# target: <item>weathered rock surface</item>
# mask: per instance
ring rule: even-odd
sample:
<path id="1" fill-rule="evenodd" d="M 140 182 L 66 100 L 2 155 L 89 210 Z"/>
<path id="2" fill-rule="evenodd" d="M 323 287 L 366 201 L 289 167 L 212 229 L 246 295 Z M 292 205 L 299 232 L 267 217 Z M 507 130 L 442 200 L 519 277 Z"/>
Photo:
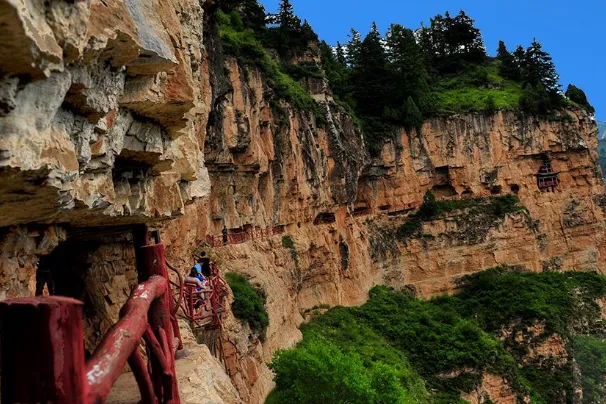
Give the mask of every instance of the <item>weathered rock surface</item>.
<path id="1" fill-rule="evenodd" d="M 33 294 L 39 257 L 55 254 L 61 245 L 71 253 L 63 261 L 66 292 L 86 301 L 87 349 L 92 350 L 103 332 L 113 323 L 136 280 L 129 225 L 174 219 L 161 228 L 171 262 L 185 271 L 191 266 L 191 255 L 209 235 L 219 236 L 224 225 L 232 232 L 280 226 L 285 234 L 213 250 L 223 270 L 243 273 L 266 292 L 270 326 L 263 344 L 234 318 L 226 314 L 224 344 L 232 381 L 244 403 L 260 403 L 273 386 L 267 365 L 276 349 L 292 346 L 302 337 L 298 328 L 310 310 L 319 305 L 356 305 L 364 301 L 371 286 L 381 284 L 409 288 L 424 296 L 453 292 L 460 277 L 498 264 L 523 265 L 531 270 L 606 270 L 604 222 L 606 203 L 596 151 L 596 126 L 589 116 L 577 110 L 564 110 L 552 121 L 516 117 L 515 113 L 471 114 L 429 120 L 419 133 L 400 131 L 379 146 L 381 156 L 370 158 L 355 122 L 335 104 L 324 79 L 302 83 L 325 108 L 325 123 L 271 96 L 259 71 L 243 71 L 234 59 L 222 58 L 216 26 L 208 25 L 205 0 L 86 0 L 82 1 L 0 0 L 0 299 Z M 423 223 L 425 237 L 399 241 L 393 233 L 431 188 L 439 198 L 464 198 L 516 192 L 528 211 L 483 224 L 454 215 Z M 216 402 L 238 402 L 232 387 L 200 347 L 184 360 L 183 400 L 200 400 L 203 393 Z M 552 192 L 538 190 L 536 176 L 544 156 L 550 158 L 561 184 Z M 474 400 L 488 393 L 494 402 L 509 401 L 508 388 L 488 374 Z M 318 62 L 317 50 L 311 49 L 298 60 Z M 548 355 L 552 348 L 536 347 L 536 355 Z M 196 362 L 210 364 L 211 373 L 197 366 Z"/>
<path id="2" fill-rule="evenodd" d="M 394 139 L 383 144 L 380 157 L 372 159 L 362 151 L 362 143 L 353 125 L 328 101 L 327 128 L 316 128 L 314 118 L 291 110 L 286 104 L 278 112 L 269 107 L 258 72 L 244 73 L 233 60 L 228 60 L 227 91 L 215 104 L 215 117 L 209 131 L 205 152 L 213 188 L 208 202 L 207 221 L 197 227 L 204 230 L 186 243 L 175 240 L 175 255 L 188 257 L 204 232 L 219 236 L 223 225 L 234 232 L 282 225 L 295 245 L 286 248 L 281 236 L 213 249 L 225 270 L 246 274 L 266 292 L 270 326 L 260 353 L 258 344 L 234 344 L 236 358 L 231 373 L 234 379 L 246 380 L 245 387 L 236 383 L 242 397 L 255 403 L 268 392 L 270 374 L 264 366 L 276 349 L 293 345 L 300 337 L 298 328 L 307 312 L 317 305 L 355 305 L 364 302 L 371 287 L 378 284 L 410 288 L 423 297 L 455 291 L 459 277 L 500 264 L 522 265 L 531 270 L 605 270 L 603 181 L 596 165 L 596 126 L 589 116 L 578 110 L 563 111 L 555 120 L 519 119 L 514 113 L 502 112 L 492 116 L 471 114 L 427 121 L 420 133 L 400 131 Z M 485 223 L 465 222 L 458 214 L 423 224 L 424 237 L 401 241 L 394 236 L 394 229 L 405 220 L 407 213 L 419 206 L 426 191 L 431 189 L 440 198 L 464 198 L 516 193 L 528 210 Z M 545 155 L 549 157 L 561 183 L 553 192 L 539 190 L 536 177 Z M 182 218 L 165 229 L 170 240 L 193 222 Z M 244 330 L 232 329 L 229 338 L 237 341 Z M 487 376 L 486 385 L 499 384 Z M 251 360 L 257 363 L 256 367 L 245 364 Z"/>
<path id="3" fill-rule="evenodd" d="M 0 205 L 0 227 L 30 222 L 67 223 L 83 226 L 113 223 L 127 223 L 172 217 L 182 214 L 185 204 L 208 193 L 209 183 L 203 164 L 201 127 L 200 120 L 208 109 L 203 89 L 209 79 L 202 72 L 205 61 L 201 44 L 203 12 L 199 1 L 177 0 L 168 2 L 116 1 L 11 1 L 0 1 L 0 106 Z M 21 209 L 24 202 L 28 203 L 29 209 Z"/>

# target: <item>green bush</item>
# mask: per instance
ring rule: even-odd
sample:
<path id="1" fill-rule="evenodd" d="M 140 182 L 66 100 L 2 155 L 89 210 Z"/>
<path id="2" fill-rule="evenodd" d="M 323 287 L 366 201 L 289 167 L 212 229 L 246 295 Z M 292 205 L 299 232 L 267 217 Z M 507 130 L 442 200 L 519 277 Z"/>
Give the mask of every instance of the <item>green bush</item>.
<path id="1" fill-rule="evenodd" d="M 286 235 L 282 237 L 282 245 L 284 248 L 291 249 L 291 250 L 295 249 L 295 244 L 291 236 L 290 235 Z"/>
<path id="2" fill-rule="evenodd" d="M 595 322 L 600 316 L 600 309 L 594 299 L 606 295 L 606 277 L 593 272 L 574 272 L 566 273 L 554 272 L 534 273 L 520 272 L 520 268 L 503 266 L 465 277 L 461 282 L 463 290 L 454 297 L 442 297 L 435 302 L 443 302 L 444 307 L 455 308 L 463 317 L 472 318 L 484 329 L 492 333 L 497 333 L 506 325 L 516 323 L 522 326 L 534 324 L 537 320 L 545 323 L 547 333 L 557 333 L 567 340 L 572 339 L 571 319 L 589 323 Z"/>
<path id="3" fill-rule="evenodd" d="M 404 239 L 419 235 L 422 228 L 422 222 L 434 219 L 448 213 L 461 210 L 468 209 L 471 216 L 480 215 L 484 215 L 488 219 L 497 220 L 501 219 L 507 214 L 525 210 L 519 199 L 516 195 L 509 194 L 496 197 L 492 197 L 469 199 L 447 200 L 437 200 L 432 191 L 427 191 L 424 197 L 422 204 L 416 212 L 412 213 L 398 230 L 397 234 L 400 239 Z"/>
<path id="4" fill-rule="evenodd" d="M 579 368 L 579 384 L 583 391 L 583 403 L 602 404 L 606 403 L 606 384 L 605 380 L 606 368 L 606 338 L 595 336 L 577 336 L 574 341 L 574 357 L 578 364 Z"/>
<path id="5" fill-rule="evenodd" d="M 275 356 L 271 366 L 276 374 L 276 391 L 271 401 L 275 403 L 357 403 L 361 404 L 384 403 L 405 403 L 409 402 L 406 392 L 399 382 L 396 370 L 389 366 L 382 363 L 374 364 L 370 367 L 365 367 L 362 360 L 358 355 L 350 354 L 345 354 L 335 345 L 323 339 L 316 339 L 307 343 L 302 347 L 294 350 L 278 351 Z"/>
<path id="6" fill-rule="evenodd" d="M 235 317 L 241 321 L 246 323 L 250 326 L 252 330 L 260 336 L 261 340 L 264 340 L 266 330 L 269 324 L 269 318 L 265 306 L 265 297 L 262 291 L 254 288 L 245 277 L 239 274 L 231 273 L 227 273 L 226 276 L 227 281 L 234 294 L 234 301 L 232 305 L 232 311 Z"/>
<path id="7" fill-rule="evenodd" d="M 462 319 L 454 310 L 446 311 L 431 303 L 418 300 L 409 295 L 382 287 L 376 287 L 371 291 L 369 302 L 359 308 L 334 308 L 302 328 L 304 339 L 296 349 L 284 352 L 275 357 L 272 367 L 276 374 L 277 394 L 287 398 L 293 398 L 303 394 L 326 394 L 334 388 L 323 385 L 340 379 L 335 373 L 342 371 L 350 373 L 367 374 L 362 378 L 369 384 L 379 364 L 386 370 L 386 385 L 391 386 L 394 375 L 404 393 L 405 401 L 426 403 L 432 401 L 425 384 L 444 397 L 455 397 L 462 391 L 472 391 L 481 380 L 475 372 L 485 370 L 517 378 L 513 359 L 501 346 L 496 338 L 489 336 L 468 320 Z M 463 368 L 475 369 L 454 378 L 444 378 L 440 375 Z M 313 382 L 304 387 L 308 367 L 315 376 L 311 380 L 322 379 L 321 386 Z M 391 387 L 380 390 L 399 397 L 398 389 Z M 318 402 L 335 402 L 326 397 L 312 396 Z M 387 401 L 372 401 L 371 394 L 363 397 L 368 402 L 391 402 Z M 319 350 L 317 344 L 331 346 L 324 351 Z M 328 357 L 334 357 L 339 367 L 329 362 Z M 342 364 L 356 363 L 349 367 Z"/>
<path id="8" fill-rule="evenodd" d="M 495 98 L 493 94 L 490 94 L 486 99 L 486 103 L 484 108 L 484 112 L 488 115 L 494 115 L 498 110 L 498 108 L 496 104 Z"/>
<path id="9" fill-rule="evenodd" d="M 528 273 L 512 267 L 500 267 L 467 277 L 461 283 L 462 291 L 454 296 L 445 296 L 426 301 L 416 299 L 412 295 L 382 287 L 373 288 L 367 303 L 357 308 L 335 307 L 302 326 L 304 340 L 293 350 L 283 351 L 275 358 L 272 366 L 276 375 L 276 390 L 272 396 L 280 399 L 271 403 L 298 402 L 341 402 L 342 397 L 354 397 L 353 402 L 375 402 L 373 390 L 389 392 L 391 402 L 399 402 L 401 391 L 393 387 L 394 375 L 404 392 L 405 402 L 462 403 L 459 393 L 471 391 L 477 387 L 484 371 L 506 378 L 520 398 L 529 394 L 533 403 L 554 403 L 565 395 L 571 396 L 573 388 L 573 372 L 570 363 L 562 365 L 550 360 L 535 362 L 525 360 L 527 350 L 514 346 L 516 332 L 539 321 L 546 325 L 545 338 L 555 332 L 563 337 L 568 347 L 576 327 L 593 327 L 601 324 L 599 307 L 593 300 L 606 295 L 606 277 L 593 273 Z M 587 378 L 581 382 L 589 402 L 604 396 L 602 382 L 606 373 L 606 344 L 596 337 L 575 338 L 575 357 Z M 386 388 L 374 390 L 377 365 L 383 366 Z M 511 338 L 501 342 L 502 329 L 515 325 Z M 348 381 L 354 374 L 361 379 L 360 385 L 352 389 Z M 351 396 L 329 396 L 334 390 Z M 455 377 L 444 377 L 454 372 L 461 372 Z"/>

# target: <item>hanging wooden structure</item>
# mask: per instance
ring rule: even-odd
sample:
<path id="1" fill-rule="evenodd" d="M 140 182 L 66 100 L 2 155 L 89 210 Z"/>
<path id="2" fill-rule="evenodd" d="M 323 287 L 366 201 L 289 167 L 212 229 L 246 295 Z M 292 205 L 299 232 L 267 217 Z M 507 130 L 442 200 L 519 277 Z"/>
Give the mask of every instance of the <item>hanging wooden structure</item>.
<path id="1" fill-rule="evenodd" d="M 552 190 L 559 185 L 558 173 L 554 172 L 550 161 L 548 157 L 544 157 L 543 162 L 537 174 L 537 184 L 540 190 L 550 189 Z"/>

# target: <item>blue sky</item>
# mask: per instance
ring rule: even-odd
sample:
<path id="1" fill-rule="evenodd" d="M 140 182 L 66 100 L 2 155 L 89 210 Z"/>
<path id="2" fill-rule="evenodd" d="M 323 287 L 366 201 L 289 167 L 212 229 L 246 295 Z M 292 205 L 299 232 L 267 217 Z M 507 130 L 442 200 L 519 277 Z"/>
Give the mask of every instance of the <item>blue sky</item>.
<path id="1" fill-rule="evenodd" d="M 462 9 L 476 20 L 476 24 L 482 31 L 489 53 L 494 56 L 500 38 L 513 50 L 519 43 L 527 47 L 534 37 L 543 44 L 545 50 L 552 55 L 564 88 L 571 82 L 585 90 L 591 103 L 596 107 L 597 119 L 606 120 L 606 0 L 579 0 L 575 2 L 559 0 L 509 0 L 505 1 L 477 0 L 432 0 L 428 1 L 384 0 L 291 0 L 299 17 L 309 21 L 321 38 L 334 45 L 337 41 L 346 42 L 350 28 L 366 33 L 371 23 L 375 20 L 383 33 L 393 21 L 413 29 L 419 27 L 422 21 L 428 21 L 430 17 L 448 10 L 453 14 Z M 269 12 L 276 11 L 279 0 L 260 0 Z"/>

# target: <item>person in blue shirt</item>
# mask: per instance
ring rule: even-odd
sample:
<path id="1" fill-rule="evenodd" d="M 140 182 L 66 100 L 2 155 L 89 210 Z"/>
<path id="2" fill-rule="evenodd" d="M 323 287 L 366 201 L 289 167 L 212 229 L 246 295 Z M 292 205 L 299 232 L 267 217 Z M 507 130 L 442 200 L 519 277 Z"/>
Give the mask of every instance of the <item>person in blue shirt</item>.
<path id="1" fill-rule="evenodd" d="M 205 276 L 203 274 L 203 270 L 204 262 L 203 258 L 199 258 L 196 263 L 191 269 L 189 277 L 198 279 L 201 283 L 202 285 L 206 285 L 207 283 Z M 202 289 L 199 285 L 197 288 L 198 292 Z"/>

